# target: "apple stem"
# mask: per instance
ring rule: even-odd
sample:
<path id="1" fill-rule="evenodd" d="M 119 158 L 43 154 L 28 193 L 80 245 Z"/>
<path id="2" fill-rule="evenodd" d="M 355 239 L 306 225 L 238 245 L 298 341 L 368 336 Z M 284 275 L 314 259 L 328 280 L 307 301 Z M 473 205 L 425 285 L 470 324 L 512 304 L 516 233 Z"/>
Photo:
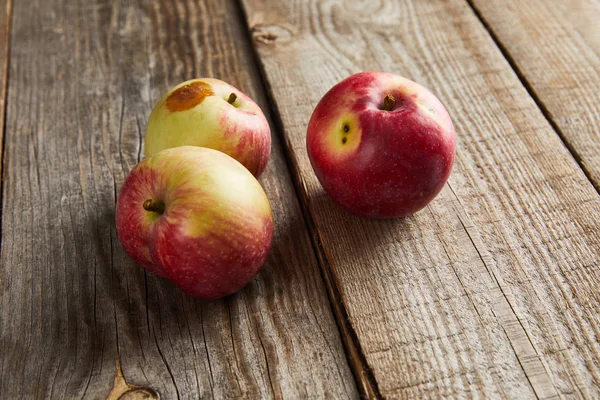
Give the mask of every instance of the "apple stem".
<path id="1" fill-rule="evenodd" d="M 389 94 L 385 96 L 383 106 L 383 110 L 387 111 L 391 111 L 395 104 L 395 99 L 393 95 Z"/>
<path id="2" fill-rule="evenodd" d="M 155 212 L 161 214 L 163 214 L 165 210 L 165 206 L 164 202 L 160 201 L 156 201 L 152 199 L 148 199 L 143 203 L 143 207 L 146 211 Z"/>
<path id="3" fill-rule="evenodd" d="M 227 102 L 233 105 L 233 104 L 237 98 L 237 95 L 235 93 L 231 93 L 228 98 Z"/>

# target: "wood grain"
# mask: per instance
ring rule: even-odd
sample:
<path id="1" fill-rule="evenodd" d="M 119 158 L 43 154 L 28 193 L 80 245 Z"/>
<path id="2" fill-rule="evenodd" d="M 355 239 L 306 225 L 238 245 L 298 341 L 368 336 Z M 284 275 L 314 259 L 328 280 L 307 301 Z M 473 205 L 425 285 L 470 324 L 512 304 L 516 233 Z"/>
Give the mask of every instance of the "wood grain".
<path id="1" fill-rule="evenodd" d="M 600 106 L 600 3 L 596 0 L 535 0 L 523 2 L 516 0 L 469 0 L 511 60 L 534 95 L 596 188 L 600 193 Z"/>
<path id="2" fill-rule="evenodd" d="M 8 74 L 8 56 L 11 14 L 12 4 L 12 0 L 4 0 L 0 2 L 0 154 L 2 154 L 2 147 L 4 131 L 6 100 L 6 89 Z M 2 176 L 2 162 L 0 162 L 0 176 Z"/>
<path id="3" fill-rule="evenodd" d="M 600 277 L 600 198 L 467 3 L 462 0 L 352 1 L 330 0 L 242 0 L 261 66 L 282 127 L 296 183 L 331 285 L 329 290 L 337 296 L 340 320 L 347 312 L 347 331 L 356 337 L 363 361 L 359 375 L 372 392 L 391 398 L 463 398 L 470 397 L 517 398 L 600 397 L 600 295 L 597 288 Z M 410 218 L 374 222 L 350 216 L 334 205 L 324 193 L 311 168 L 305 149 L 305 128 L 315 104 L 331 86 L 348 75 L 361 70 L 383 70 L 407 76 L 431 88 L 446 105 L 455 123 L 459 139 L 456 164 L 448 185 L 430 206 Z"/>
<path id="4" fill-rule="evenodd" d="M 0 272 L 0 392 L 4 398 L 106 398 L 117 381 L 157 391 L 163 399 L 186 398 L 355 398 L 357 393 L 324 288 L 317 263 L 276 135 L 269 166 L 261 181 L 271 201 L 277 226 L 274 247 L 265 269 L 245 290 L 224 300 L 212 302 L 197 301 L 178 292 L 173 285 L 134 266 L 118 242 L 114 227 L 115 197 L 126 174 L 140 159 L 144 125 L 154 101 L 168 88 L 186 79 L 201 76 L 221 77 L 249 94 L 267 109 L 239 10 L 231 1 L 101 1 L 36 0 L 15 3 L 11 47 L 2 232 L 2 268 Z M 115 363 L 119 361 L 123 373 L 115 378 Z"/>

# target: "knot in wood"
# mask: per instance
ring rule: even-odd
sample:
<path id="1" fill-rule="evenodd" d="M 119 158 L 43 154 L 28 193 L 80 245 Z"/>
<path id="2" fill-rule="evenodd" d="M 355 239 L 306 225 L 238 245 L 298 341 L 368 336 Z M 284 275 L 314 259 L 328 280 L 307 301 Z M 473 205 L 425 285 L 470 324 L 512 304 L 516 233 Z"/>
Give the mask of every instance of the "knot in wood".
<path id="1" fill-rule="evenodd" d="M 263 24 L 258 24 L 251 27 L 252 36 L 255 41 L 265 44 L 283 43 L 287 43 L 291 41 L 294 35 L 290 29 L 280 25 L 274 24 L 269 25 Z"/>
<path id="2" fill-rule="evenodd" d="M 152 389 L 140 387 L 135 387 L 118 396 L 118 400 L 160 400 L 160 397 L 158 393 Z"/>

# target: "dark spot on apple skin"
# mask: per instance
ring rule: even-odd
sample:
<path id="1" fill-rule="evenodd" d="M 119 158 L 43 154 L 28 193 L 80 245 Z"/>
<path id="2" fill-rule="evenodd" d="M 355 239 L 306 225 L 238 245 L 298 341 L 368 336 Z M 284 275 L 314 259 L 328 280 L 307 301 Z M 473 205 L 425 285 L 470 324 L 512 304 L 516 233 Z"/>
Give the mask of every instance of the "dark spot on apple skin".
<path id="1" fill-rule="evenodd" d="M 350 129 L 349 125 L 348 124 L 344 124 L 343 127 L 343 129 L 344 133 L 348 133 Z"/>
<path id="2" fill-rule="evenodd" d="M 173 112 L 184 111 L 192 108 L 202 103 L 206 97 L 214 95 L 214 93 L 211 88 L 210 84 L 202 81 L 196 81 L 179 88 L 169 95 L 166 101 L 166 106 L 169 111 Z"/>
<path id="3" fill-rule="evenodd" d="M 342 140 L 342 144 L 346 144 L 347 140 L 347 137 L 343 137 Z"/>

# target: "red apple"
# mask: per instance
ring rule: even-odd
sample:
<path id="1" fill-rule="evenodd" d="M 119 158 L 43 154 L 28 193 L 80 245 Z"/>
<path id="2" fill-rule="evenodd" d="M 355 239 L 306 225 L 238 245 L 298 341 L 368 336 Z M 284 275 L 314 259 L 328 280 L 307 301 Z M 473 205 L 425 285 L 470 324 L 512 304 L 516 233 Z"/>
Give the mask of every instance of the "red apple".
<path id="1" fill-rule="evenodd" d="M 118 236 L 125 249 L 136 262 L 151 272 L 170 279 L 183 291 L 195 297 L 213 299 L 231 294 L 243 287 L 255 276 L 265 261 L 271 245 L 273 234 L 273 217 L 268 199 L 259 183 L 247 169 L 228 155 L 215 150 L 192 146 L 184 146 L 162 151 L 143 160 L 130 173 L 124 182 L 117 200 L 116 215 L 116 224 Z"/>
<path id="2" fill-rule="evenodd" d="M 269 124 L 259 106 L 250 98 L 234 87 L 218 79 L 202 78 L 184 82 L 173 88 L 159 100 L 152 111 L 147 124 L 145 139 L 145 155 L 149 156 L 165 149 L 185 145 L 191 145 L 211 148 L 224 152 L 239 161 L 253 174 L 257 177 L 263 172 L 269 159 L 271 140 Z"/>
<path id="3" fill-rule="evenodd" d="M 372 218 L 390 218 L 410 215 L 425 207 L 440 192 L 448 178 L 453 165 L 456 143 L 456 135 L 450 118 L 445 108 L 435 96 L 424 87 L 403 77 L 387 73 L 375 72 L 364 72 L 350 76 L 336 85 L 326 93 L 315 109 L 309 122 L 307 134 L 307 146 L 308 154 L 316 175 L 327 193 L 341 206 L 355 215 Z"/>

